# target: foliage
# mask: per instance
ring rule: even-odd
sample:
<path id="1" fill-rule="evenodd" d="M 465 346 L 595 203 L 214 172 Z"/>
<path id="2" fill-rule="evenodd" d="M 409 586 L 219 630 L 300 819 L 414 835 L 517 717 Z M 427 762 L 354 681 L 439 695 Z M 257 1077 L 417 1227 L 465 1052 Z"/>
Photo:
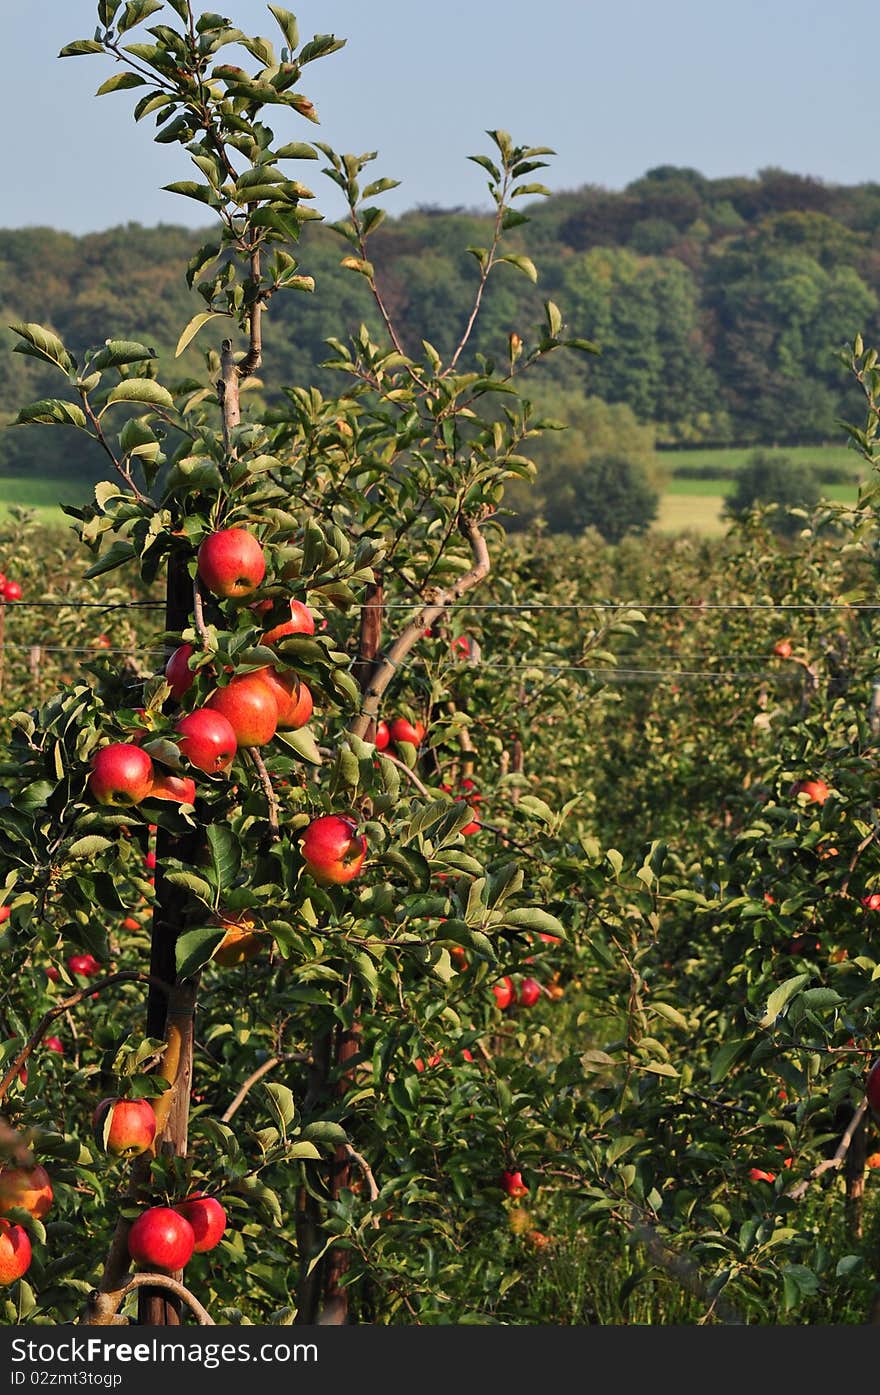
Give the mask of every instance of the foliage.
<path id="1" fill-rule="evenodd" d="M 726 512 L 733 517 L 740 516 L 757 505 L 774 505 L 775 509 L 770 516 L 772 526 L 780 533 L 791 534 L 803 525 L 806 510 L 813 508 L 818 501 L 821 491 L 818 475 L 813 468 L 796 464 L 787 456 L 756 449 L 751 455 L 742 469 L 735 476 L 735 487 L 725 504 Z"/>

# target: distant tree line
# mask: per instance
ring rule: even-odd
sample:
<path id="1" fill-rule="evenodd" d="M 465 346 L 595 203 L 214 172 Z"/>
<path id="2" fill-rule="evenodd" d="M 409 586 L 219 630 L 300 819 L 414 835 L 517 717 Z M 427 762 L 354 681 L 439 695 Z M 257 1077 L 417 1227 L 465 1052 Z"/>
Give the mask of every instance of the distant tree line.
<path id="1" fill-rule="evenodd" d="M 880 330 L 880 183 L 838 187 L 771 168 L 752 178 L 707 179 L 694 170 L 663 165 L 618 193 L 588 186 L 533 206 L 530 226 L 520 231 L 523 250 L 534 252 L 544 270 L 537 287 L 512 269 L 491 283 L 484 323 L 473 352 L 502 357 L 511 331 L 525 334 L 546 298 L 559 299 L 573 333 L 597 341 L 602 357 L 567 363 L 545 390 L 571 404 L 590 398 L 627 407 L 660 443 L 810 444 L 837 436 L 836 419 L 853 415 L 853 390 L 835 351 L 858 330 L 870 341 Z M 178 273 L 182 258 L 195 252 L 205 237 L 174 226 L 130 225 L 82 237 L 36 228 L 0 231 L 0 422 L 8 422 L 19 405 L 48 390 L 39 363 L 10 354 L 9 320 L 37 318 L 46 302 L 62 307 L 56 328 L 69 344 L 87 346 L 108 331 L 122 338 L 147 324 L 162 357 L 173 354 L 174 327 L 200 307 Z M 389 307 L 402 323 L 408 347 L 418 348 L 426 325 L 442 352 L 461 330 L 453 312 L 476 269 L 466 247 L 487 241 L 487 218 L 476 211 L 421 208 L 386 223 L 376 236 L 374 257 Z M 322 295 L 279 297 L 266 320 L 279 381 L 308 379 L 327 387 L 325 335 L 365 321 L 379 334 L 362 278 L 339 268 L 339 240 L 318 224 L 307 225 L 299 251 L 301 269 L 321 281 Z M 37 469 L 45 475 L 103 473 L 102 462 L 73 454 L 69 435 L 23 428 L 0 432 L 0 473 Z M 202 372 L 201 350 L 223 337 L 215 322 L 179 360 L 181 377 Z M 119 294 L 134 278 L 137 296 Z"/>

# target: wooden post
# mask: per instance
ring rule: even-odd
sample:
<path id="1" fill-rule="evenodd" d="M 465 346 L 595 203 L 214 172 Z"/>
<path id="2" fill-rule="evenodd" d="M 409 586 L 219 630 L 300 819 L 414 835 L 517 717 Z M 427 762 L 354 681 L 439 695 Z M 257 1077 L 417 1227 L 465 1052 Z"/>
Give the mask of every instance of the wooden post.
<path id="1" fill-rule="evenodd" d="M 159 826 L 156 843 L 156 896 L 152 923 L 150 975 L 169 987 L 168 995 L 155 984 L 148 991 L 146 1035 L 167 1040 L 179 1053 L 168 1116 L 156 1141 L 156 1151 L 185 1157 L 188 1144 L 188 1125 L 192 1071 L 193 1035 L 197 988 L 195 979 L 178 984 L 175 959 L 177 938 L 187 926 L 187 915 L 180 910 L 181 892 L 165 880 L 164 869 L 170 856 L 190 865 L 196 864 L 205 840 L 201 828 L 178 835 Z M 175 550 L 168 561 L 165 624 L 170 634 L 179 634 L 189 624 L 192 601 L 192 584 L 186 565 L 186 554 Z M 138 1291 L 138 1323 L 150 1326 L 179 1325 L 181 1320 L 181 1300 L 167 1291 L 145 1287 Z"/>

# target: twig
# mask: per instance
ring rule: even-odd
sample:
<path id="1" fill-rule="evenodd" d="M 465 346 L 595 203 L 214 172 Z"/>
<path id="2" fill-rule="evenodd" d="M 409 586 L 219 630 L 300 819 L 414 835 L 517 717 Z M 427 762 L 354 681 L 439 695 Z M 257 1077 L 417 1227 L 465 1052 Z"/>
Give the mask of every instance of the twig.
<path id="1" fill-rule="evenodd" d="M 451 588 L 437 591 L 435 599 L 424 604 L 387 651 L 378 660 L 365 693 L 362 711 L 349 724 L 349 732 L 363 739 L 371 721 L 376 720 L 382 697 L 400 665 L 424 633 L 425 629 L 435 624 L 448 608 L 488 575 L 491 565 L 486 542 L 480 530 L 480 524 L 484 516 L 473 518 L 461 514 L 458 520 L 460 531 L 467 537 L 472 549 L 473 565 Z"/>
<path id="2" fill-rule="evenodd" d="M 868 1111 L 868 1100 L 864 1098 L 852 1118 L 832 1158 L 826 1159 L 813 1168 L 808 1177 L 789 1190 L 787 1195 L 793 1199 L 798 1200 L 804 1196 L 812 1182 L 829 1170 L 838 1170 L 843 1163 L 858 1128 Z"/>
<path id="3" fill-rule="evenodd" d="M 228 1123 L 234 1116 L 250 1091 L 263 1077 L 280 1064 L 288 1062 L 295 1062 L 309 1064 L 312 1060 L 311 1054 L 306 1052 L 297 1052 L 276 1055 L 269 1058 L 264 1062 L 244 1081 L 239 1090 L 221 1117 L 221 1122 Z"/>
<path id="4" fill-rule="evenodd" d="M 253 374 L 262 366 L 262 346 L 261 325 L 263 304 L 260 287 L 261 274 L 260 249 L 257 245 L 250 248 L 250 268 L 251 278 L 254 288 L 254 300 L 250 314 L 250 343 L 248 353 L 237 369 L 239 377 L 243 379 Z"/>
<path id="5" fill-rule="evenodd" d="M 859 844 L 852 857 L 838 894 L 842 896 L 847 895 L 852 876 L 861 857 L 877 836 L 877 830 L 872 828 Z"/>
<path id="6" fill-rule="evenodd" d="M 55 1020 L 83 1001 L 98 994 L 106 988 L 118 982 L 139 982 L 156 986 L 167 993 L 169 989 L 167 984 L 151 975 L 133 971 L 122 971 L 105 978 L 87 988 L 83 988 L 44 1014 L 34 1031 L 0 1082 L 0 1102 L 4 1099 L 11 1085 L 46 1032 Z"/>
<path id="7" fill-rule="evenodd" d="M 267 800 L 269 821 L 274 838 L 279 837 L 279 806 L 273 785 L 264 761 L 258 750 L 252 746 L 249 750 L 251 760 L 257 772 Z"/>
<path id="8" fill-rule="evenodd" d="M 342 1147 L 345 1154 L 360 1170 L 366 1183 L 370 1202 L 375 1203 L 379 1197 L 379 1189 L 371 1169 L 365 1158 L 351 1146 L 347 1143 Z M 374 1229 L 379 1229 L 379 1218 L 374 1215 L 371 1222 Z"/>
<path id="9" fill-rule="evenodd" d="M 402 761 L 385 750 L 381 752 L 381 756 L 405 773 L 410 780 L 424 797 L 431 799 L 431 795 L 429 790 L 414 772 Z"/>

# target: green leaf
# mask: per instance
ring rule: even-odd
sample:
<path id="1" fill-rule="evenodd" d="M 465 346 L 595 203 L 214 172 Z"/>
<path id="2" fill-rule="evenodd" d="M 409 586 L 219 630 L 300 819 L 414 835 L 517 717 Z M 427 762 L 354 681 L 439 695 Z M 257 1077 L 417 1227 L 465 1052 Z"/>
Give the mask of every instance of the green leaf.
<path id="1" fill-rule="evenodd" d="M 429 890 L 431 877 L 430 865 L 425 857 L 415 848 L 392 847 L 382 855 L 380 864 L 393 867 L 403 872 L 416 891 L 425 892 Z"/>
<path id="2" fill-rule="evenodd" d="M 90 579 L 115 569 L 131 561 L 136 555 L 133 545 L 129 542 L 118 538 L 103 556 L 98 559 L 84 574 L 85 578 Z"/>
<path id="3" fill-rule="evenodd" d="M 319 158 L 318 152 L 310 145 L 304 142 L 293 142 L 284 145 L 277 150 L 274 157 L 277 160 L 294 160 L 307 159 L 314 160 Z"/>
<path id="4" fill-rule="evenodd" d="M 195 315 L 190 321 L 180 336 L 175 351 L 175 357 L 179 357 L 185 350 L 204 325 L 214 318 L 220 317 L 223 312 L 207 311 Z"/>
<path id="5" fill-rule="evenodd" d="M 90 368 L 98 370 L 126 365 L 135 362 L 147 361 L 158 357 L 155 349 L 148 347 L 137 341 L 121 340 L 107 340 L 105 344 L 89 361 Z"/>
<path id="6" fill-rule="evenodd" d="M 810 974 L 799 974 L 787 980 L 782 984 L 768 997 L 766 1009 L 758 1025 L 763 1028 L 769 1028 L 776 1020 L 789 1001 L 802 987 L 809 982 Z"/>
<path id="7" fill-rule="evenodd" d="M 87 430 L 87 420 L 82 409 L 75 404 L 59 399 L 44 399 L 21 409 L 16 418 L 16 424 L 30 424 L 34 423 L 68 425 Z"/>
<path id="8" fill-rule="evenodd" d="M 230 887 L 238 877 L 241 866 L 242 853 L 240 845 L 231 829 L 222 824 L 213 824 L 207 828 L 207 836 L 211 857 L 212 880 L 217 890 L 221 891 Z"/>
<path id="9" fill-rule="evenodd" d="M 322 1156 L 321 1152 L 313 1143 L 306 1141 L 302 1141 L 293 1144 L 288 1147 L 285 1152 L 285 1157 L 290 1160 L 304 1159 L 313 1160 L 320 1160 Z"/>
<path id="10" fill-rule="evenodd" d="M 362 199 L 369 199 L 394 188 L 399 187 L 400 181 L 388 178 L 382 178 L 367 185 L 362 192 Z"/>
<path id="11" fill-rule="evenodd" d="M 293 1093 L 287 1086 L 276 1082 L 263 1083 L 269 1102 L 270 1110 L 283 1137 L 287 1136 L 288 1129 L 295 1122 L 297 1113 Z"/>
<path id="12" fill-rule="evenodd" d="M 538 279 L 538 272 L 533 262 L 529 257 L 518 254 L 504 254 L 497 259 L 501 262 L 509 263 L 520 270 L 535 284 Z"/>
<path id="13" fill-rule="evenodd" d="M 375 274 L 373 264 L 366 260 L 352 256 L 348 256 L 341 259 L 340 264 L 343 268 L 350 269 L 362 275 L 372 282 Z"/>
<path id="14" fill-rule="evenodd" d="M 37 324 L 28 322 L 11 322 L 9 328 L 26 342 L 15 346 L 14 351 L 38 358 L 59 368 L 66 373 L 70 373 L 75 366 L 74 361 L 65 348 L 60 338 L 50 331 Z"/>
<path id="15" fill-rule="evenodd" d="M 135 378 L 128 378 L 122 380 L 108 395 L 106 407 L 121 402 L 136 402 L 173 410 L 174 404 L 173 398 L 166 388 L 151 379 Z"/>
<path id="16" fill-rule="evenodd" d="M 207 964 L 224 937 L 226 932 L 223 927 L 214 927 L 189 930 L 180 935 L 175 945 L 175 957 L 177 973 L 180 978 L 191 977 Z"/>
<path id="17" fill-rule="evenodd" d="M 322 765 L 322 758 L 316 741 L 313 735 L 306 726 L 296 731 L 277 731 L 275 739 L 287 746 L 308 763 L 317 766 Z"/>
<path id="18" fill-rule="evenodd" d="M 165 879 L 169 884 L 180 887 L 190 892 L 206 905 L 211 906 L 214 902 L 214 894 L 211 885 L 203 878 L 192 872 L 174 869 L 165 872 Z"/>
<path id="19" fill-rule="evenodd" d="M 101 54 L 105 51 L 103 44 L 95 40 L 86 39 L 74 41 L 64 46 L 58 54 L 60 58 L 90 54 Z"/>
<path id="20" fill-rule="evenodd" d="M 509 911 L 504 914 L 503 925 L 513 928 L 530 930 L 540 933 L 546 933 L 565 938 L 566 934 L 565 928 L 556 917 L 537 907 L 528 907 Z"/>
<path id="21" fill-rule="evenodd" d="M 133 72 L 124 71 L 113 75 L 104 82 L 97 90 L 95 96 L 101 96 L 119 90 L 130 89 L 146 85 L 146 79 Z"/>
<path id="22" fill-rule="evenodd" d="M 276 4 L 269 4 L 268 8 L 278 23 L 285 40 L 292 53 L 296 50 L 299 42 L 298 26 L 296 18 L 290 11 Z"/>
<path id="23" fill-rule="evenodd" d="M 124 32 L 134 27 L 153 14 L 162 9 L 162 0 L 128 0 L 124 12 L 117 23 L 117 27 L 120 33 Z"/>
<path id="24" fill-rule="evenodd" d="M 92 857 L 114 845 L 112 839 L 99 835 L 86 835 L 74 841 L 67 849 L 67 858 L 74 858 L 82 857 L 87 858 Z"/>

